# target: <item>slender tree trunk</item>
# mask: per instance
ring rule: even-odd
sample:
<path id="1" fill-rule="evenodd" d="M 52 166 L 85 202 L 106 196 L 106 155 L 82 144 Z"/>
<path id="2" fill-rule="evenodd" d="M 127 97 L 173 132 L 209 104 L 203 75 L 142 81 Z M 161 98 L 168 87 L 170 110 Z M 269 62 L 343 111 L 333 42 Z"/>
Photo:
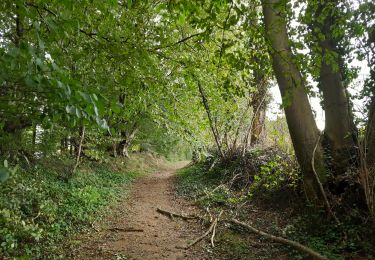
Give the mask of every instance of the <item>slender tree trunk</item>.
<path id="1" fill-rule="evenodd" d="M 337 21 L 340 11 L 337 6 L 339 1 L 335 0 L 326 0 L 318 2 L 315 15 L 319 21 L 321 17 L 323 22 L 314 22 L 312 25 L 313 34 L 320 47 L 321 53 L 317 54 L 321 56 L 319 87 L 323 94 L 323 102 L 325 113 L 325 141 L 328 145 L 328 150 L 332 159 L 332 170 L 336 173 L 341 173 L 346 171 L 353 163 L 357 155 L 356 143 L 357 143 L 356 137 L 357 135 L 352 114 L 352 108 L 350 104 L 347 90 L 343 81 L 343 69 L 340 61 L 342 58 L 338 48 L 339 42 L 333 35 L 334 26 Z M 318 36 L 314 31 L 319 28 L 320 32 Z M 324 35 L 324 40 L 320 35 L 320 33 Z M 332 58 L 334 53 L 337 58 Z"/>
<path id="2" fill-rule="evenodd" d="M 83 142 L 85 134 L 85 126 L 84 126 L 80 128 L 80 140 L 79 144 L 76 158 L 76 162 L 73 169 L 73 173 L 75 172 L 79 164 L 80 157 L 81 155 Z"/>
<path id="3" fill-rule="evenodd" d="M 74 150 L 74 142 L 72 137 L 70 135 L 69 140 L 69 153 L 72 157 L 74 153 L 73 148 Z"/>
<path id="4" fill-rule="evenodd" d="M 223 152 L 222 150 L 222 146 L 220 141 L 218 132 L 214 125 L 214 124 L 211 113 L 207 98 L 201 85 L 199 81 L 198 83 L 198 86 L 201 97 L 202 98 L 202 102 L 205 108 L 209 121 L 210 127 L 214 136 L 215 141 L 221 158 L 223 158 L 225 157 Z"/>
<path id="5" fill-rule="evenodd" d="M 305 89 L 305 86 L 302 77 L 294 59 L 289 43 L 285 18 L 287 5 L 286 1 L 282 0 L 262 0 L 265 26 L 267 40 L 270 42 L 270 52 L 273 62 L 273 67 L 282 97 L 287 121 L 296 156 L 302 171 L 305 191 L 307 197 L 311 202 L 323 204 L 320 187 L 318 182 L 316 176 L 323 182 L 325 181 L 325 171 L 323 154 L 323 150 L 319 142 L 319 133 Z M 313 157 L 314 159 L 315 170 L 313 167 Z M 315 150 L 315 156 L 313 155 Z"/>
<path id="6" fill-rule="evenodd" d="M 35 124 L 33 125 L 32 134 L 32 143 L 34 149 L 36 144 L 37 125 Z"/>
<path id="7" fill-rule="evenodd" d="M 24 32 L 23 25 L 23 18 L 21 14 L 19 4 L 16 4 L 16 15 L 15 19 L 16 25 L 15 32 L 14 43 L 17 48 L 20 47 L 20 44 L 23 37 Z"/>
<path id="8" fill-rule="evenodd" d="M 113 151 L 113 155 L 116 159 L 117 155 L 117 145 L 115 142 L 112 146 Z"/>
<path id="9" fill-rule="evenodd" d="M 60 140 L 60 154 L 64 153 L 65 149 L 65 139 L 63 138 L 61 139 Z"/>

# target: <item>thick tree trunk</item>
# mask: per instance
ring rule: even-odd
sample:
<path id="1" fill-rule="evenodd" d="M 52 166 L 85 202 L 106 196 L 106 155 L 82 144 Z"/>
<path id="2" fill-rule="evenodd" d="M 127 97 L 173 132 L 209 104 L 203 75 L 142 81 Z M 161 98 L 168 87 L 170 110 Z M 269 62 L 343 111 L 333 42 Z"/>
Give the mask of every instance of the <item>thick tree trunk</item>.
<path id="1" fill-rule="evenodd" d="M 334 173 L 339 174 L 346 171 L 355 161 L 357 153 L 356 145 L 357 141 L 356 138 L 357 134 L 353 120 L 352 111 L 343 78 L 344 74 L 340 65 L 341 54 L 337 49 L 339 44 L 338 40 L 333 36 L 334 25 L 340 12 L 337 6 L 337 0 L 326 0 L 320 2 L 316 9 L 315 16 L 319 21 L 321 17 L 323 22 L 314 22 L 311 29 L 315 31 L 317 28 L 324 35 L 324 39 L 319 35 L 314 34 L 320 48 L 321 52 L 317 54 L 321 56 L 320 70 L 319 87 L 323 94 L 323 102 L 325 113 L 325 140 L 328 145 L 328 150 L 332 159 L 332 169 Z M 332 58 L 334 53 L 337 58 Z"/>
<path id="2" fill-rule="evenodd" d="M 370 61 L 369 65 L 371 69 L 370 72 L 370 76 L 369 87 L 372 91 L 372 97 L 371 102 L 369 108 L 368 120 L 366 130 L 366 137 L 365 146 L 366 144 L 365 150 L 367 150 L 366 157 L 366 161 L 368 168 L 375 168 L 375 60 L 374 58 Z M 369 31 L 369 38 L 368 45 L 375 44 L 375 25 L 373 25 Z M 372 55 L 375 55 L 373 52 Z"/>
<path id="3" fill-rule="evenodd" d="M 129 144 L 127 143 L 123 146 L 122 151 L 122 155 L 127 158 L 129 158 Z"/>
<path id="4" fill-rule="evenodd" d="M 258 112 L 254 115 L 254 119 L 253 120 L 251 130 L 252 128 L 251 134 L 251 138 L 250 145 L 252 146 L 256 145 L 260 143 L 260 138 L 262 134 L 265 127 L 265 119 L 266 111 L 264 107 L 261 107 Z"/>
<path id="5" fill-rule="evenodd" d="M 138 130 L 138 128 L 137 123 L 135 123 L 130 131 L 122 131 L 121 134 L 123 140 L 118 144 L 117 151 L 119 151 L 121 155 L 127 158 L 129 158 L 129 149 L 134 138 Z"/>
<path id="6" fill-rule="evenodd" d="M 250 145 L 253 146 L 259 143 L 261 135 L 265 127 L 265 120 L 267 104 L 266 97 L 268 88 L 267 80 L 261 71 L 255 71 L 254 73 L 255 81 L 257 89 L 252 98 L 252 106 L 254 113 L 253 118 L 251 124 L 251 134 Z"/>
<path id="7" fill-rule="evenodd" d="M 369 112 L 368 121 L 366 132 L 366 141 L 365 143 L 367 147 L 366 160 L 368 168 L 375 168 L 375 96 L 374 96 L 371 101 Z"/>
<path id="8" fill-rule="evenodd" d="M 321 203 L 322 196 L 319 184 L 314 172 L 315 171 L 321 182 L 325 182 L 325 171 L 323 154 L 323 150 L 319 142 L 319 133 L 305 89 L 304 83 L 302 77 L 294 59 L 289 43 L 286 26 L 286 1 L 282 0 L 262 0 L 262 3 L 267 40 L 270 42 L 270 52 L 273 62 L 273 67 L 282 97 L 288 126 L 297 159 L 302 171 L 305 191 L 308 199 L 315 203 Z M 315 170 L 311 165 L 314 157 Z M 313 155 L 315 146 L 315 155 Z"/>
<path id="9" fill-rule="evenodd" d="M 130 144 L 129 144 L 127 139 L 125 139 L 121 141 L 118 145 L 117 149 L 120 153 L 120 155 L 125 157 L 128 158 L 129 158 L 129 153 L 128 151 Z"/>

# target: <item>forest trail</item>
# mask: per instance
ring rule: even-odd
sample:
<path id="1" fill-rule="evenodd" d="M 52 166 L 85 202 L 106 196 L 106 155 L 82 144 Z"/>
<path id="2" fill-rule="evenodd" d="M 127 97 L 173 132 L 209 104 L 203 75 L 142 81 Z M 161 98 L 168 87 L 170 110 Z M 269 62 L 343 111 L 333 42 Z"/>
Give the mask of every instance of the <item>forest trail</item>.
<path id="1" fill-rule="evenodd" d="M 193 250 L 180 249 L 188 244 L 187 243 L 200 235 L 202 231 L 199 225 L 193 222 L 188 222 L 178 219 L 172 220 L 156 211 L 157 207 L 176 212 L 183 212 L 189 214 L 197 210 L 194 206 L 190 203 L 180 198 L 176 198 L 174 190 L 174 175 L 177 168 L 180 168 L 187 164 L 180 163 L 172 169 L 147 175 L 137 180 L 133 185 L 128 198 L 124 199 L 106 218 L 104 223 L 107 227 L 85 238 L 80 239 L 84 242 L 73 252 L 72 259 L 206 259 L 201 254 Z M 137 231 L 130 232 L 125 229 L 136 229 Z"/>

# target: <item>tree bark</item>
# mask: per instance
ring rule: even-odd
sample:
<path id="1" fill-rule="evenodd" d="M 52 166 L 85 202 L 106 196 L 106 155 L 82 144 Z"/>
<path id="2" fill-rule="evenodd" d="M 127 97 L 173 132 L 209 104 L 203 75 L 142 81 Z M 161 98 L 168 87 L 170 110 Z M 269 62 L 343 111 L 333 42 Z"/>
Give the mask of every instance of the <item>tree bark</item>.
<path id="1" fill-rule="evenodd" d="M 138 126 L 137 123 L 134 123 L 134 124 L 130 130 L 121 132 L 121 135 L 123 139 L 118 145 L 117 149 L 121 154 L 123 156 L 127 158 L 129 158 L 129 149 L 134 138 L 138 130 Z"/>
<path id="2" fill-rule="evenodd" d="M 356 145 L 357 141 L 356 138 L 357 134 L 353 120 L 352 109 L 343 79 L 344 72 L 340 62 L 342 59 L 340 51 L 338 50 L 339 40 L 333 36 L 334 25 L 340 14 L 337 5 L 339 1 L 335 0 L 326 0 L 319 2 L 314 16 L 318 21 L 312 23 L 312 30 L 321 51 L 316 55 L 319 55 L 321 61 L 320 66 L 319 87 L 323 94 L 323 102 L 325 113 L 325 141 L 328 145 L 328 149 L 332 162 L 332 169 L 334 173 L 341 173 L 346 171 L 355 161 L 357 153 Z M 318 34 L 314 33 L 317 28 L 324 35 L 324 39 Z M 323 22 L 320 21 L 322 17 Z"/>
<path id="3" fill-rule="evenodd" d="M 81 155 L 83 142 L 85 134 L 85 126 L 84 126 L 80 128 L 80 140 L 79 144 L 76 158 L 76 162 L 73 169 L 73 173 L 75 172 L 79 164 L 80 157 Z"/>
<path id="4" fill-rule="evenodd" d="M 113 157 L 116 158 L 117 156 L 117 146 L 115 142 L 112 146 L 113 153 Z"/>
<path id="5" fill-rule="evenodd" d="M 365 151 L 367 150 L 366 155 L 366 162 L 368 168 L 375 168 L 375 59 L 372 59 L 369 65 L 371 69 L 370 71 L 369 88 L 372 89 L 372 95 L 371 102 L 369 106 L 369 110 L 368 119 L 366 130 Z M 373 25 L 369 32 L 369 40 L 368 44 L 370 45 L 375 43 L 375 25 Z M 372 52 L 373 56 L 375 53 Z"/>
<path id="6" fill-rule="evenodd" d="M 14 43 L 17 48 L 21 47 L 20 46 L 21 41 L 23 37 L 24 32 L 23 25 L 23 18 L 21 14 L 19 5 L 17 2 L 16 7 L 16 15 L 15 19 L 16 25 L 15 30 Z"/>
<path id="7" fill-rule="evenodd" d="M 125 139 L 121 141 L 118 146 L 118 149 L 122 157 L 123 156 L 127 158 L 129 158 L 129 153 L 128 151 L 130 144 L 127 139 Z"/>
<path id="8" fill-rule="evenodd" d="M 35 124 L 33 125 L 32 134 L 32 144 L 34 149 L 35 149 L 36 141 L 37 129 L 37 125 Z"/>
<path id="9" fill-rule="evenodd" d="M 250 145 L 252 146 L 256 145 L 260 143 L 260 138 L 262 134 L 265 127 L 265 108 L 261 108 L 254 116 L 254 119 L 252 124 L 252 128 Z"/>
<path id="10" fill-rule="evenodd" d="M 312 161 L 314 149 L 319 137 L 319 133 L 305 89 L 303 79 L 295 61 L 289 43 L 289 38 L 287 34 L 286 19 L 285 21 L 287 4 L 285 0 L 262 0 L 262 4 L 264 17 L 266 36 L 270 44 L 270 53 L 273 63 L 273 67 L 277 80 L 281 94 L 287 122 L 295 153 L 303 174 L 304 187 L 307 198 L 315 204 L 322 204 L 322 196 L 314 172 L 312 165 Z M 323 150 L 320 144 L 318 144 L 315 155 L 315 167 L 317 175 L 323 184 L 326 180 L 323 154 Z"/>
<path id="11" fill-rule="evenodd" d="M 251 123 L 251 132 L 250 145 L 253 146 L 259 143 L 261 135 L 265 127 L 265 120 L 267 104 L 266 100 L 267 90 L 267 80 L 261 71 L 254 71 L 255 82 L 258 90 L 254 94 L 252 98 L 252 107 L 254 112 L 253 119 Z"/>

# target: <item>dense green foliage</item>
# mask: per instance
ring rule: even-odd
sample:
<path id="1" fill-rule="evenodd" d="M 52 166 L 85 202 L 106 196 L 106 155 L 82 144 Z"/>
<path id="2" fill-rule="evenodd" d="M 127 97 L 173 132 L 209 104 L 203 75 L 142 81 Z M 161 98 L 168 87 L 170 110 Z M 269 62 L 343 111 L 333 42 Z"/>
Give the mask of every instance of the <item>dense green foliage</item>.
<path id="1" fill-rule="evenodd" d="M 113 170 L 107 165 L 100 165 L 94 164 L 90 167 L 85 167 L 85 171 L 78 172 L 75 176 L 68 179 L 64 176 L 64 166 L 61 161 L 56 161 L 25 168 L 14 173 L 6 183 L 2 184 L 0 194 L 0 246 L 1 255 L 27 256 L 35 258 L 44 258 L 50 255 L 59 255 L 62 251 L 61 243 L 70 235 L 80 230 L 90 228 L 93 222 L 98 220 L 106 207 L 113 204 L 126 193 L 125 187 L 129 187 L 131 182 L 140 173 L 132 172 L 120 172 Z"/>
<path id="2" fill-rule="evenodd" d="M 368 216 L 373 221 L 375 214 L 375 79 L 374 60 L 375 28 L 374 3 L 368 0 L 297 0 L 210 0 L 194 1 L 122 0 L 114 1 L 92 0 L 29 0 L 3 0 L 0 4 L 0 215 L 1 254 L 41 256 L 42 249 L 62 240 L 72 230 L 92 222 L 91 216 L 117 197 L 116 187 L 135 177 L 105 170 L 103 163 L 130 158 L 136 153 L 145 152 L 162 155 L 171 160 L 191 159 L 198 164 L 192 168 L 196 174 L 182 175 L 181 182 L 187 193 L 205 194 L 200 200 L 204 206 L 231 206 L 253 200 L 255 195 L 286 191 L 292 197 L 306 197 L 305 204 L 312 204 L 317 211 L 324 208 L 330 221 L 337 218 L 346 223 L 353 221 L 353 236 L 367 234 L 360 226 Z M 311 98 L 321 101 L 320 108 L 324 109 L 325 131 L 318 130 L 314 109 L 320 104 L 310 105 Z M 269 109 L 275 95 L 272 87 L 277 85 L 281 94 L 281 103 Z M 324 251 L 325 238 L 331 235 L 323 232 L 313 248 Z M 42 163 L 56 159 L 56 163 L 64 162 L 64 167 L 56 169 Z M 90 175 L 82 170 L 90 162 L 98 167 Z M 332 230 L 332 241 L 339 241 L 340 233 Z M 342 220 L 346 209 L 350 209 L 350 221 Z M 351 242 L 348 238 L 343 249 L 333 253 L 343 253 Z M 271 196 L 267 203 L 282 198 Z"/>

